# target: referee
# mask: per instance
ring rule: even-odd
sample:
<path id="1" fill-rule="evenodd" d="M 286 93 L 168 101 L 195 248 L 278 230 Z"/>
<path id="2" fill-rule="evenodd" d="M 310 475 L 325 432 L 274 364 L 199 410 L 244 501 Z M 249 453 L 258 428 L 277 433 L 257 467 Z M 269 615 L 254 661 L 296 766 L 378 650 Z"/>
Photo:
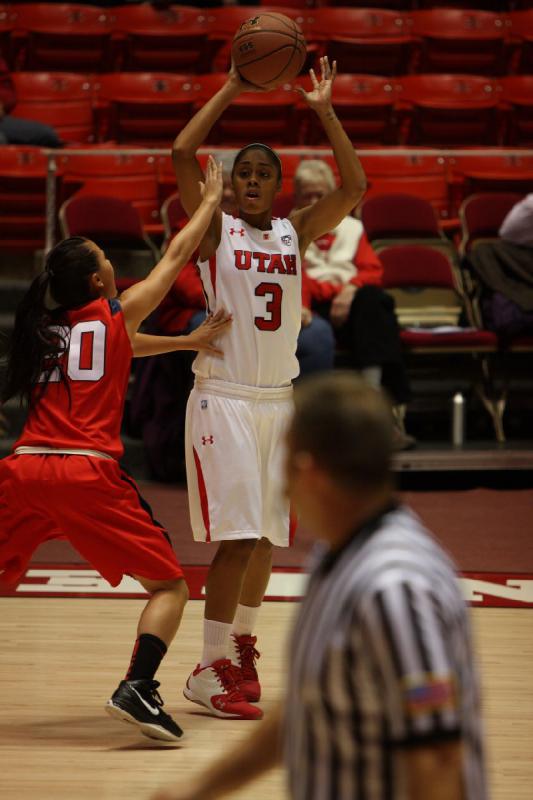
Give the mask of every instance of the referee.
<path id="1" fill-rule="evenodd" d="M 390 468 L 392 433 L 389 407 L 381 394 L 351 374 L 335 372 L 308 379 L 296 389 L 296 409 L 288 439 L 287 476 L 289 491 L 304 526 L 316 536 L 315 563 L 290 641 L 288 685 L 283 703 L 246 740 L 186 788 L 160 791 L 152 800 L 213 800 L 235 790 L 282 760 L 286 766 L 291 800 L 488 800 L 484 761 L 479 693 L 465 604 L 458 586 L 453 563 L 431 537 L 414 513 L 395 501 Z"/>

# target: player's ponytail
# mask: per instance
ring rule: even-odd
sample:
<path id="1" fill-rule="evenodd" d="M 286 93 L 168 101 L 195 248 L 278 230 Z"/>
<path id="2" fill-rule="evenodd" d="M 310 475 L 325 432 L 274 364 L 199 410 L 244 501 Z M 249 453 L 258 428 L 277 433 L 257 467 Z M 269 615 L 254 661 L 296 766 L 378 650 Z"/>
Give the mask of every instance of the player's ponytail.
<path id="1" fill-rule="evenodd" d="M 88 246 L 88 241 L 77 236 L 63 241 L 49 253 L 45 263 L 45 268 L 33 281 L 17 308 L 14 328 L 8 350 L 6 373 L 1 397 L 2 403 L 19 394 L 22 402 L 31 405 L 34 388 L 39 381 L 44 392 L 52 371 L 59 369 L 61 379 L 65 380 L 60 361 L 60 357 L 66 346 L 68 333 L 62 329 L 65 311 L 85 304 L 95 298 L 89 279 L 90 275 L 98 271 L 98 259 L 95 251 Z"/>

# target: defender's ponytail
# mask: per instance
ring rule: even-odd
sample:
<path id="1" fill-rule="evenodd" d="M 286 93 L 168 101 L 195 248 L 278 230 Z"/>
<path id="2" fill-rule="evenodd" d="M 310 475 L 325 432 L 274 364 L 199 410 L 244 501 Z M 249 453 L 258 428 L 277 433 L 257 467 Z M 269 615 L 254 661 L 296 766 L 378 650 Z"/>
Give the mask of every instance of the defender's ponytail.
<path id="1" fill-rule="evenodd" d="M 34 388 L 39 382 L 44 392 L 53 371 L 59 369 L 61 379 L 66 381 L 61 365 L 61 356 L 68 345 L 68 331 L 61 326 L 65 324 L 64 311 L 84 305 L 97 297 L 90 285 L 89 276 L 99 270 L 97 253 L 90 247 L 87 240 L 79 237 L 73 237 L 59 243 L 48 255 L 43 272 L 36 277 L 20 302 L 16 312 L 15 324 L 8 350 L 6 375 L 1 397 L 3 402 L 16 395 L 20 395 L 21 399 L 31 406 Z"/>

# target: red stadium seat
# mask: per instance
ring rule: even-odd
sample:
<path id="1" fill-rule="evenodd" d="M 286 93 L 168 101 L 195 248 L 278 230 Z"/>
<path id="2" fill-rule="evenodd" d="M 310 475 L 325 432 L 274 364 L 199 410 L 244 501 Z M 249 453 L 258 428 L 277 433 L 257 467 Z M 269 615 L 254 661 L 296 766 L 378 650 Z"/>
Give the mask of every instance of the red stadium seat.
<path id="1" fill-rule="evenodd" d="M 308 18 L 307 28 L 309 40 L 318 43 L 322 53 L 327 53 L 331 61 L 337 60 L 343 73 L 367 73 L 379 75 L 398 75 L 409 72 L 415 41 L 408 31 L 405 15 L 388 9 L 338 8 L 317 8 Z"/>
<path id="2" fill-rule="evenodd" d="M 360 156 L 367 178 L 368 186 L 365 199 L 378 195 L 395 193 L 415 195 L 429 201 L 438 215 L 441 227 L 458 227 L 458 220 L 453 218 L 451 214 L 446 161 L 444 156 L 401 153 L 396 153 L 391 149 L 390 153 L 378 156 L 361 152 Z"/>
<path id="3" fill-rule="evenodd" d="M 288 84 L 264 94 L 249 92 L 239 95 L 226 110 L 212 130 L 208 141 L 212 144 L 222 144 L 229 147 L 242 145 L 255 141 L 266 141 L 273 146 L 295 144 L 298 140 L 298 130 L 295 109 L 295 94 Z M 199 97 L 200 106 L 216 92 L 228 78 L 225 74 L 199 75 L 200 90 Z"/>
<path id="4" fill-rule="evenodd" d="M 451 156 L 447 159 L 450 172 L 450 182 L 452 193 L 452 202 L 453 208 L 458 209 L 462 201 L 471 194 L 486 192 L 509 192 L 526 194 L 533 185 L 533 156 L 516 150 L 510 150 L 499 154 L 470 155 L 464 154 Z"/>
<path id="5" fill-rule="evenodd" d="M 95 141 L 92 93 L 93 87 L 89 77 L 70 73 L 21 72 L 12 74 L 17 96 L 17 104 L 11 113 L 16 117 L 38 120 L 54 127 L 63 142 L 71 144 Z"/>
<path id="6" fill-rule="evenodd" d="M 423 198 L 408 194 L 397 193 L 377 195 L 364 200 L 361 211 L 361 217 L 365 231 L 370 241 L 376 245 L 380 240 L 418 239 L 439 240 L 443 239 L 436 214 L 431 204 Z"/>
<path id="7" fill-rule="evenodd" d="M 212 63 L 212 70 L 216 72 L 224 72 L 230 67 L 231 43 L 236 32 L 242 23 L 248 19 L 269 11 L 279 12 L 296 20 L 305 31 L 307 15 L 298 7 L 287 7 L 268 3 L 261 5 L 232 5 L 208 9 L 208 17 L 207 21 L 209 33 L 210 59 Z M 314 58 L 315 48 L 311 48 L 310 61 Z"/>
<path id="8" fill-rule="evenodd" d="M 62 205 L 59 214 L 63 237 L 83 236 L 93 240 L 102 248 L 146 249 L 152 253 L 154 265 L 158 258 L 158 252 L 144 232 L 141 218 L 136 208 L 127 201 L 116 197 L 83 194 L 73 196 Z"/>
<path id="9" fill-rule="evenodd" d="M 404 11 L 408 10 L 420 0 L 330 0 L 325 2 L 318 2 L 314 4 L 317 6 L 327 6 L 344 7 L 348 6 L 352 8 L 357 7 L 368 9 L 368 8 L 385 9 L 400 11 Z"/>
<path id="10" fill-rule="evenodd" d="M 335 109 L 348 135 L 355 145 L 388 144 L 395 143 L 397 134 L 396 129 L 395 105 L 397 96 L 396 89 L 390 79 L 374 75 L 366 74 L 355 75 L 342 73 L 335 80 L 333 93 Z M 298 105 L 304 131 L 302 141 L 310 145 L 320 144 L 329 142 L 322 126 L 315 113 L 311 111 L 304 100 L 300 100 Z M 311 89 L 310 78 L 302 78 L 297 82 L 307 90 Z"/>
<path id="11" fill-rule="evenodd" d="M 141 3 L 136 5 L 124 6 L 115 9 L 116 18 L 115 29 L 119 32 L 123 45 L 121 60 L 121 69 L 128 71 L 160 71 L 193 73 L 205 71 L 206 67 L 208 30 L 206 13 L 200 9 L 184 6 L 173 5 L 162 9 L 156 9 L 149 3 Z"/>
<path id="12" fill-rule="evenodd" d="M 499 95 L 497 84 L 492 80 L 480 76 L 424 74 L 407 76 L 400 79 L 400 100 L 407 113 L 404 137 L 409 144 L 436 146 L 451 148 L 462 145 L 475 145 L 479 146 L 498 143 L 500 137 L 498 107 Z"/>
<path id="13" fill-rule="evenodd" d="M 442 352 L 494 350 L 497 343 L 494 334 L 479 330 L 471 330 L 443 332 L 432 332 L 431 328 L 438 326 L 458 326 L 462 313 L 470 313 L 466 306 L 460 276 L 451 261 L 442 252 L 420 245 L 407 244 L 388 247 L 380 251 L 380 260 L 383 266 L 383 287 L 394 296 L 400 324 L 406 327 L 421 327 L 421 331 L 403 330 L 401 334 L 402 342 L 411 349 L 420 351 L 434 348 Z"/>
<path id="14" fill-rule="evenodd" d="M 522 195 L 515 193 L 488 193 L 474 194 L 464 200 L 459 211 L 462 229 L 462 237 L 461 248 L 462 252 L 466 252 L 481 240 L 497 239 L 499 229 L 505 217 L 514 205 L 522 199 Z"/>
<path id="15" fill-rule="evenodd" d="M 113 20 L 112 12 L 91 6 L 66 3 L 27 3 L 17 7 L 16 32 L 20 38 L 17 48 L 16 62 L 19 69 L 30 70 L 61 70 L 91 72 L 105 71 L 110 68 L 110 44 Z"/>
<path id="16" fill-rule="evenodd" d="M 198 97 L 199 85 L 193 82 L 192 77 L 167 73 L 122 73 L 102 76 L 97 86 L 98 100 L 102 121 L 101 140 L 111 139 L 119 143 L 146 145 L 163 144 L 167 147 L 192 116 L 195 102 Z"/>
<path id="17" fill-rule="evenodd" d="M 45 228 L 47 159 L 38 148 L 2 145 L 0 149 L 0 247 L 4 250 L 14 250 L 28 252 L 43 247 L 45 238 Z"/>
<path id="18" fill-rule="evenodd" d="M 434 72 L 449 73 L 466 73 L 488 75 L 499 75 L 505 73 L 509 52 L 507 40 L 509 27 L 503 15 L 484 11 L 443 8 L 413 12 L 410 16 L 413 34 L 421 38 L 422 44 L 418 71 L 426 73 Z"/>
<path id="19" fill-rule="evenodd" d="M 145 230 L 150 233 L 162 233 L 162 228 L 159 217 L 160 207 L 156 175 L 156 156 L 145 155 L 110 153 L 100 153 L 96 147 L 91 155 L 81 155 L 61 154 L 58 158 L 58 167 L 64 176 L 63 187 L 60 195 L 61 201 L 68 199 L 75 193 L 115 197 L 129 202 L 138 210 Z"/>
<path id="20" fill-rule="evenodd" d="M 507 145 L 516 146 L 533 146 L 533 75 L 517 75 L 500 79 L 504 105 L 508 109 L 505 141 Z"/>
<path id="21" fill-rule="evenodd" d="M 171 155 L 165 156 L 158 156 L 156 162 L 156 171 L 158 187 L 159 205 L 162 206 L 168 197 L 176 192 L 177 187 L 177 183 Z M 208 156 L 203 154 L 198 156 L 201 167 L 205 170 Z"/>
<path id="22" fill-rule="evenodd" d="M 509 15 L 512 39 L 517 44 L 517 56 L 514 60 L 514 70 L 526 74 L 533 74 L 533 7 L 528 10 L 516 11 Z"/>

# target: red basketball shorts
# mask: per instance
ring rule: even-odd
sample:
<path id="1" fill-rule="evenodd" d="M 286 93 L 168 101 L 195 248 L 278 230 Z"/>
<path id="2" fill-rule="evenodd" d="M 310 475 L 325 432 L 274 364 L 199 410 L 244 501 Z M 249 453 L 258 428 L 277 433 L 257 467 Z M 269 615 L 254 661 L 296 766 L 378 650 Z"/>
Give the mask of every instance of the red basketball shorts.
<path id="1" fill-rule="evenodd" d="M 0 580 L 7 584 L 16 584 L 24 574 L 33 552 L 40 543 L 55 538 L 64 538 L 113 586 L 118 585 L 124 574 L 136 575 L 153 580 L 169 580 L 184 577 L 165 530 L 153 518 L 149 506 L 143 501 L 133 480 L 122 471 L 117 461 L 81 455 L 51 455 L 29 454 L 10 456 L 0 461 Z"/>

